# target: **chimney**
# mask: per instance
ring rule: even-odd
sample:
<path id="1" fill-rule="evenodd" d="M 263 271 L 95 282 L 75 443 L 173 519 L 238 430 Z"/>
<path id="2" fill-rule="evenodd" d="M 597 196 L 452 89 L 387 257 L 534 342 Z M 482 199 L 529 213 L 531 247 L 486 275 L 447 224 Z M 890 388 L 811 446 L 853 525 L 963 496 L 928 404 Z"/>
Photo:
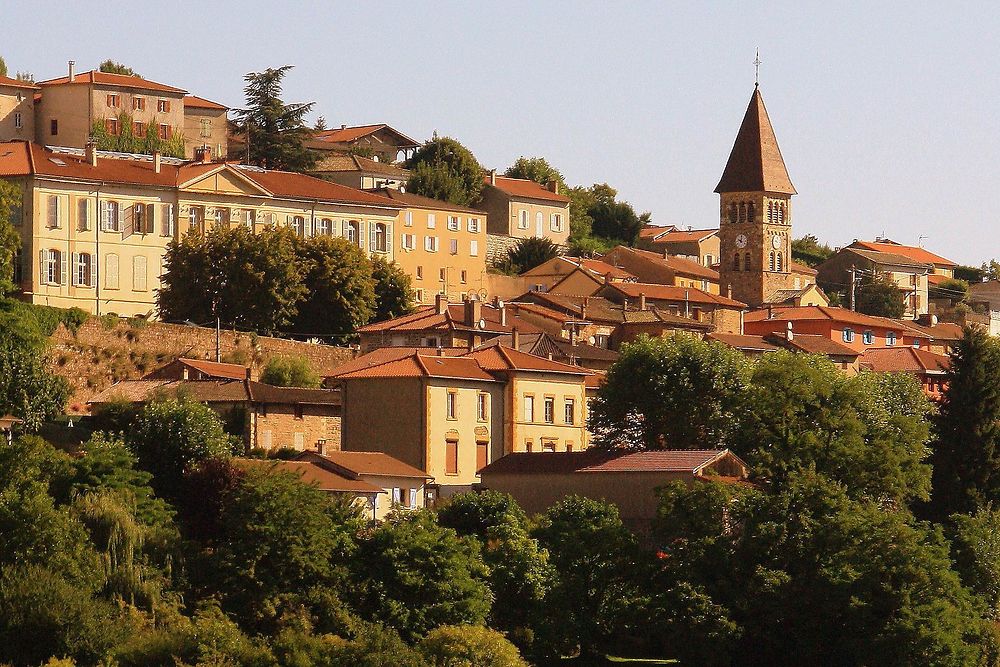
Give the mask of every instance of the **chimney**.
<path id="1" fill-rule="evenodd" d="M 577 335 L 577 327 L 571 324 L 569 331 L 569 339 L 570 345 L 576 345 Z"/>
<path id="2" fill-rule="evenodd" d="M 158 150 L 154 150 L 152 157 L 153 157 L 153 164 L 154 172 L 158 174 L 161 172 L 161 165 L 162 153 Z"/>
<path id="3" fill-rule="evenodd" d="M 472 327 L 476 327 L 478 322 L 482 317 L 482 302 L 476 299 L 467 299 L 464 304 L 465 310 L 465 325 Z"/>
<path id="4" fill-rule="evenodd" d="M 448 309 L 448 304 L 447 295 L 443 293 L 438 293 L 435 298 L 436 313 L 440 315 L 446 313 Z"/>
<path id="5" fill-rule="evenodd" d="M 436 350 L 436 355 L 440 357 L 446 356 L 445 355 L 444 348 L 439 346 Z"/>
<path id="6" fill-rule="evenodd" d="M 211 153 L 211 149 L 206 146 L 202 146 L 195 149 L 195 160 L 203 164 L 207 164 L 212 162 Z"/>
<path id="7" fill-rule="evenodd" d="M 729 299 L 732 299 L 732 285 L 731 283 L 727 285 L 727 295 Z"/>
<path id="8" fill-rule="evenodd" d="M 491 169 L 489 173 L 490 177 L 490 183 L 492 186 L 496 186 L 496 169 Z"/>
<path id="9" fill-rule="evenodd" d="M 516 326 L 512 328 L 511 339 L 511 347 L 516 350 L 519 350 L 520 336 L 518 328 Z"/>
<path id="10" fill-rule="evenodd" d="M 794 337 L 793 329 L 793 325 L 792 321 L 788 321 L 785 336 L 786 341 L 792 341 Z"/>
<path id="11" fill-rule="evenodd" d="M 647 311 L 647 301 L 645 293 L 640 293 L 639 298 L 639 303 L 638 307 L 639 311 Z"/>
<path id="12" fill-rule="evenodd" d="M 342 124 L 340 129 L 343 130 L 345 130 L 347 126 L 346 124 Z"/>
<path id="13" fill-rule="evenodd" d="M 68 76 L 69 82 L 75 82 L 75 60 L 68 60 Z"/>
<path id="14" fill-rule="evenodd" d="M 588 314 L 589 301 L 589 297 L 584 296 L 581 309 L 581 320 L 587 320 Z"/>
<path id="15" fill-rule="evenodd" d="M 325 441 L 321 440 L 317 442 L 316 447 L 316 451 L 318 454 L 323 455 L 324 453 Z"/>
<path id="16" fill-rule="evenodd" d="M 546 186 L 548 190 L 556 194 L 559 194 L 559 185 L 557 180 L 552 179 L 548 181 Z"/>
<path id="17" fill-rule="evenodd" d="M 501 326 L 506 327 L 507 325 L 507 309 L 506 304 L 501 303 L 498 310 L 499 310 L 500 322 Z"/>
<path id="18" fill-rule="evenodd" d="M 774 315 L 773 314 L 773 307 L 769 303 L 768 308 L 768 315 L 767 319 L 773 319 Z"/>
<path id="19" fill-rule="evenodd" d="M 92 137 L 89 137 L 85 145 L 85 159 L 90 165 L 96 167 L 97 165 L 97 150 L 96 143 Z"/>

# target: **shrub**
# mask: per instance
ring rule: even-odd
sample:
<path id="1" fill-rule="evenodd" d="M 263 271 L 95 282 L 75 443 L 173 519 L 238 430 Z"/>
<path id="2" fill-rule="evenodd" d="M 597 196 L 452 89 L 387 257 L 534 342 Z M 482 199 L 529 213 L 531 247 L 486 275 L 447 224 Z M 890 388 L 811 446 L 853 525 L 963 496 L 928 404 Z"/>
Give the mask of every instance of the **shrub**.
<path id="1" fill-rule="evenodd" d="M 465 625 L 467 626 L 442 626 L 429 632 L 418 645 L 418 649 L 428 662 L 435 667 L 527 667 L 527 663 L 521 657 L 516 647 L 499 632 L 485 627 Z"/>
<path id="2" fill-rule="evenodd" d="M 305 358 L 296 356 L 288 357 L 273 357 L 267 363 L 260 377 L 260 382 L 276 386 L 315 388 L 320 386 L 320 378 Z"/>

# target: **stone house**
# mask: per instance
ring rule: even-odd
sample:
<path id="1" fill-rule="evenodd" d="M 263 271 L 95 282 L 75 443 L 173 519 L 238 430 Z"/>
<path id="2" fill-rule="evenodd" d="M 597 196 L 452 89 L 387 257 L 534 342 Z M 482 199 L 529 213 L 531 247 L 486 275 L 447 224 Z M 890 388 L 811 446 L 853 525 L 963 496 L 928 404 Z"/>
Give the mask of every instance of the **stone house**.
<path id="1" fill-rule="evenodd" d="M 817 267 L 818 274 L 817 279 L 820 284 L 829 284 L 841 286 L 849 286 L 851 282 L 851 271 L 855 270 L 856 284 L 860 284 L 863 278 L 878 275 L 885 276 L 892 280 L 898 287 L 902 301 L 905 305 L 904 317 L 915 319 L 929 312 L 928 279 L 934 269 L 931 263 L 917 261 L 898 253 L 872 250 L 860 247 L 848 246 L 840 250 Z"/>
<path id="2" fill-rule="evenodd" d="M 683 257 L 699 263 L 703 266 L 711 268 L 720 261 L 720 243 L 717 229 L 680 229 L 674 226 L 665 226 L 647 225 L 639 232 L 638 247 L 663 255 L 669 255 Z"/>
<path id="3" fill-rule="evenodd" d="M 696 288 L 644 283 L 608 283 L 596 294 L 613 302 L 621 304 L 626 310 L 630 307 L 640 310 L 646 310 L 648 306 L 655 306 L 664 312 L 701 322 L 711 323 L 715 331 L 734 333 L 741 333 L 743 313 L 747 308 L 746 304 L 717 294 L 712 294 Z"/>
<path id="4" fill-rule="evenodd" d="M 30 141 L 34 139 L 35 125 L 35 107 L 34 97 L 39 87 L 33 83 L 4 76 L 0 76 L 0 141 L 25 140 Z"/>
<path id="5" fill-rule="evenodd" d="M 477 208 L 487 213 L 488 233 L 518 238 L 544 237 L 559 245 L 567 244 L 569 236 L 569 198 L 558 192 L 558 184 L 554 180 L 545 187 L 533 181 L 497 176 L 495 170 L 484 177 L 484 185 Z"/>
<path id="6" fill-rule="evenodd" d="M 228 156 L 228 107 L 206 99 L 192 95 L 186 95 L 183 99 L 183 128 L 185 147 L 185 156 L 190 159 L 194 158 L 198 149 L 207 149 L 213 159 L 222 160 Z"/>
<path id="7" fill-rule="evenodd" d="M 636 282 L 694 288 L 713 294 L 719 294 L 719 273 L 710 266 L 704 266 L 696 260 L 618 245 L 600 258 L 604 262 L 624 270 L 636 277 Z"/>

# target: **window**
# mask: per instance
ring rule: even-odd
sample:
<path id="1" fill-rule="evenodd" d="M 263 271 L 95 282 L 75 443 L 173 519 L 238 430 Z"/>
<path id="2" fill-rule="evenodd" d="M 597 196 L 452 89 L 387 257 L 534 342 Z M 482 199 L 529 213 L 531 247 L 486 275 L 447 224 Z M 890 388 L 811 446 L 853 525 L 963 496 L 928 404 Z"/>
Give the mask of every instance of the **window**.
<path id="1" fill-rule="evenodd" d="M 460 218 L 457 216 L 448 216 L 448 220 L 447 225 L 449 231 L 459 231 L 461 226 L 460 223 Z"/>
<path id="2" fill-rule="evenodd" d="M 562 218 L 561 214 L 556 213 L 552 213 L 550 217 L 550 228 L 552 231 L 559 232 L 563 231 L 562 226 Z"/>
<path id="3" fill-rule="evenodd" d="M 729 208 L 729 222 L 733 224 L 737 223 L 738 219 L 738 208 L 736 203 L 730 203 Z"/>
<path id="4" fill-rule="evenodd" d="M 138 111 L 145 111 L 145 99 L 142 97 L 133 97 L 132 102 L 132 106 L 133 110 Z"/>
<path id="5" fill-rule="evenodd" d="M 108 107 L 112 108 L 116 108 L 120 106 L 120 96 L 117 94 L 108 94 L 106 99 Z"/>
<path id="6" fill-rule="evenodd" d="M 371 238 L 370 242 L 371 250 L 375 252 L 388 252 L 389 247 L 388 238 L 388 228 L 386 224 L 382 223 L 376 223 L 370 226 L 370 234 Z"/>
<path id="7" fill-rule="evenodd" d="M 854 333 L 853 329 L 849 328 L 845 328 L 842 334 L 842 338 L 844 342 L 850 343 L 854 341 Z"/>
<path id="8" fill-rule="evenodd" d="M 50 136 L 54 136 L 58 135 L 58 119 L 50 119 Z"/>
<path id="9" fill-rule="evenodd" d="M 566 398 L 564 402 L 564 423 L 568 425 L 573 425 L 575 422 L 575 399 Z"/>
<path id="10" fill-rule="evenodd" d="M 525 422 L 534 422 L 534 396 L 526 395 L 524 398 L 524 410 L 523 417 Z"/>
<path id="11" fill-rule="evenodd" d="M 89 231 L 91 227 L 90 220 L 90 212 L 89 201 L 86 199 L 79 199 L 77 203 L 77 228 L 81 231 Z"/>
<path id="12" fill-rule="evenodd" d="M 331 219 L 325 218 L 321 218 L 317 224 L 316 230 L 316 234 L 322 236 L 331 236 L 332 234 L 333 224 Z"/>
<path id="13" fill-rule="evenodd" d="M 114 118 L 105 119 L 105 128 L 108 134 L 114 136 L 118 136 L 120 133 L 119 123 L 118 119 Z"/>
<path id="14" fill-rule="evenodd" d="M 464 284 L 465 283 L 467 283 L 467 271 L 463 269 L 460 273 L 460 282 Z"/>
<path id="15" fill-rule="evenodd" d="M 88 253 L 73 254 L 73 265 L 72 282 L 73 286 L 93 287 L 95 277 L 92 256 Z"/>
<path id="16" fill-rule="evenodd" d="M 892 346 L 896 344 L 896 333 L 891 331 L 886 334 L 886 346 Z"/>
<path id="17" fill-rule="evenodd" d="M 478 240 L 470 240 L 470 256 L 478 256 Z"/>
<path id="18" fill-rule="evenodd" d="M 489 405 L 488 394 L 480 393 L 477 398 L 477 421 L 484 422 L 488 421 L 489 413 Z"/>
<path id="19" fill-rule="evenodd" d="M 529 225 L 529 214 L 526 209 L 522 209 L 519 211 L 518 228 L 521 229 L 527 229 Z"/>
<path id="20" fill-rule="evenodd" d="M 305 224 L 303 216 L 292 216 L 290 219 L 290 225 L 294 231 L 296 235 L 300 238 L 305 238 Z"/>
<path id="21" fill-rule="evenodd" d="M 133 122 L 133 134 L 137 136 L 137 137 L 141 137 L 145 136 L 145 127 L 144 123 L 137 121 Z"/>
<path id="22" fill-rule="evenodd" d="M 21 112 L 14 112 L 14 124 L 16 130 L 22 128 L 22 117 Z"/>
<path id="23" fill-rule="evenodd" d="M 147 288 L 147 257 L 138 255 L 133 257 L 133 291 L 145 291 Z"/>
<path id="24" fill-rule="evenodd" d="M 468 231 L 471 233 L 479 233 L 480 229 L 480 220 L 477 218 L 469 218 L 467 225 Z"/>
<path id="25" fill-rule="evenodd" d="M 734 255 L 733 264 L 733 270 L 735 271 L 739 271 L 740 269 L 740 257 L 739 253 L 735 253 Z"/>
<path id="26" fill-rule="evenodd" d="M 872 330 L 867 330 L 863 332 L 863 343 L 866 345 L 870 345 L 874 343 L 874 336 Z"/>
<path id="27" fill-rule="evenodd" d="M 423 277 L 423 267 L 419 265 L 416 268 L 416 278 L 418 279 L 422 279 Z"/>
<path id="28" fill-rule="evenodd" d="M 413 223 L 413 216 L 412 211 L 406 211 L 404 217 L 404 225 L 408 227 L 412 227 Z"/>
<path id="29" fill-rule="evenodd" d="M 170 100 L 158 100 L 157 107 L 157 111 L 160 113 L 168 113 L 170 110 Z"/>
<path id="30" fill-rule="evenodd" d="M 40 280 L 41 284 L 56 285 L 60 284 L 61 272 L 61 255 L 59 250 L 40 250 Z"/>
<path id="31" fill-rule="evenodd" d="M 414 299 L 418 304 L 423 302 L 424 296 L 424 289 L 415 289 L 414 292 Z"/>
<path id="32" fill-rule="evenodd" d="M 345 235 L 349 242 L 355 245 L 358 245 L 360 241 L 360 221 L 348 221 L 344 227 Z"/>
<path id="33" fill-rule="evenodd" d="M 458 243 L 459 243 L 457 239 L 450 239 L 450 254 L 454 255 L 458 255 Z"/>
<path id="34" fill-rule="evenodd" d="M 172 135 L 172 128 L 167 124 L 160 124 L 159 127 L 158 135 L 161 140 L 170 140 Z"/>
<path id="35" fill-rule="evenodd" d="M 174 208 L 173 204 L 164 204 L 163 209 L 161 235 L 169 237 L 173 237 L 175 232 L 175 227 Z"/>
<path id="36" fill-rule="evenodd" d="M 435 229 L 436 225 L 436 218 L 434 213 L 428 213 L 427 218 L 427 229 Z"/>
<path id="37" fill-rule="evenodd" d="M 119 255 L 112 253 L 108 253 L 105 259 L 105 288 L 112 289 L 119 289 Z"/>
<path id="38" fill-rule="evenodd" d="M 116 232 L 120 232 L 122 228 L 122 212 L 119 203 L 115 201 L 108 201 L 104 209 L 104 222 L 103 226 L 106 231 Z"/>
<path id="39" fill-rule="evenodd" d="M 210 138 L 212 133 L 212 123 L 211 119 L 200 119 L 200 123 L 199 136 L 202 138 Z"/>
<path id="40" fill-rule="evenodd" d="M 189 225 L 189 230 L 195 231 L 200 229 L 204 221 L 204 207 L 198 206 L 190 206 L 189 209 L 188 219 Z"/>
<path id="41" fill-rule="evenodd" d="M 477 472 L 488 465 L 488 443 L 477 442 L 477 461 L 476 470 Z"/>
<path id="42" fill-rule="evenodd" d="M 446 442 L 446 450 L 445 473 L 449 475 L 458 475 L 458 442 L 456 441 L 450 440 Z"/>
<path id="43" fill-rule="evenodd" d="M 457 419 L 457 393 L 453 391 L 449 391 L 447 394 L 446 409 L 446 413 L 447 419 L 453 420 Z"/>
<path id="44" fill-rule="evenodd" d="M 438 241 L 438 237 L 434 236 L 425 236 L 425 250 L 429 252 L 437 252 L 439 246 Z"/>
<path id="45" fill-rule="evenodd" d="M 535 232 L 534 236 L 538 236 L 539 237 L 543 235 L 544 214 L 540 211 L 537 211 L 535 217 Z"/>
<path id="46" fill-rule="evenodd" d="M 769 271 L 775 271 L 776 259 L 775 254 L 772 250 L 769 255 Z"/>
<path id="47" fill-rule="evenodd" d="M 440 268 L 439 271 L 439 280 L 442 281 L 446 281 L 447 277 L 447 269 L 445 268 Z"/>
<path id="48" fill-rule="evenodd" d="M 401 234 L 401 247 L 406 250 L 414 250 L 415 246 L 416 234 Z"/>
<path id="49" fill-rule="evenodd" d="M 304 416 L 302 404 L 294 404 L 294 418 L 302 420 Z"/>
<path id="50" fill-rule="evenodd" d="M 704 265 L 707 267 L 712 267 L 715 262 L 714 256 L 710 254 L 706 254 L 704 260 Z"/>
<path id="51" fill-rule="evenodd" d="M 751 257 L 750 253 L 745 253 L 744 257 L 744 261 L 743 270 L 746 271 L 751 271 Z"/>
<path id="52" fill-rule="evenodd" d="M 776 258 L 776 272 L 783 272 L 782 252 L 778 252 Z"/>
<path id="53" fill-rule="evenodd" d="M 47 227 L 52 228 L 57 228 L 61 227 L 60 214 L 59 197 L 55 195 L 47 196 L 46 203 Z"/>
<path id="54" fill-rule="evenodd" d="M 554 407 L 555 399 L 552 397 L 546 397 L 544 400 L 544 421 L 549 424 L 554 423 Z"/>
<path id="55" fill-rule="evenodd" d="M 916 338 L 914 338 L 912 345 L 912 347 L 917 348 L 921 347 L 920 346 L 920 339 Z"/>

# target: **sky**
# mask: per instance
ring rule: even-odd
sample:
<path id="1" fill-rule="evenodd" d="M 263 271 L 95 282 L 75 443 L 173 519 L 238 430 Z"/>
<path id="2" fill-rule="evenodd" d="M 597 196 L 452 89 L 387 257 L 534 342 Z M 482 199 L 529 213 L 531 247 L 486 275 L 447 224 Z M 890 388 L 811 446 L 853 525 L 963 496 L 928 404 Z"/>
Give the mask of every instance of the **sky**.
<path id="1" fill-rule="evenodd" d="M 71 58 L 82 72 L 111 57 L 149 78 L 234 107 L 242 106 L 245 73 L 288 64 L 296 66 L 285 78 L 285 101 L 316 102 L 313 117 L 323 115 L 329 126 L 385 123 L 418 140 L 435 133 L 454 137 L 471 149 L 485 168 L 505 169 L 520 156 L 545 156 L 573 186 L 608 182 L 640 212 L 650 210 L 655 223 L 705 228 L 718 226 L 718 196 L 713 194 L 753 89 L 755 49 L 760 49 L 760 87 L 790 175 L 799 194 L 793 200 L 793 235 L 813 234 L 834 246 L 883 235 L 903 243 L 918 244 L 958 262 L 977 265 L 1000 254 L 995 188 L 1000 180 L 1000 57 L 995 53 L 1000 11 L 987 3 L 871 2 L 547 2 L 265 2 L 261 0 L 159 3 L 79 0 L 70 2 L 0 0 L 0 51 L 11 72 L 29 71 L 39 80 L 63 76 Z"/>

